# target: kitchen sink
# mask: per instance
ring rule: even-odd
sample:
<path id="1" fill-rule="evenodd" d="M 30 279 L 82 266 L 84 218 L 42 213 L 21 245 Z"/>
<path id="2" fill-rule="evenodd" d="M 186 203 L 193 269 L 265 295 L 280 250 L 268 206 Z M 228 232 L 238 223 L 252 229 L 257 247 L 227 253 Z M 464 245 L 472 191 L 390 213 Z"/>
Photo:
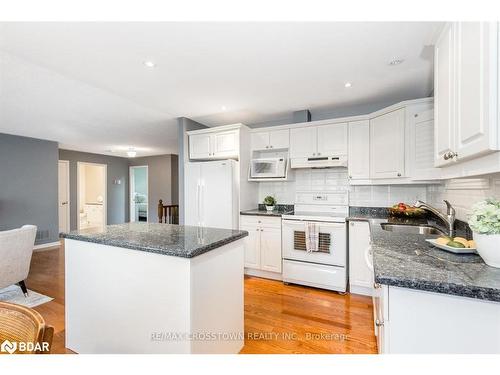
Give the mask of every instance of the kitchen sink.
<path id="1" fill-rule="evenodd" d="M 426 225 L 408 225 L 402 224 L 382 223 L 381 226 L 383 230 L 394 232 L 414 234 L 438 235 L 446 235 L 441 231 L 434 227 Z"/>

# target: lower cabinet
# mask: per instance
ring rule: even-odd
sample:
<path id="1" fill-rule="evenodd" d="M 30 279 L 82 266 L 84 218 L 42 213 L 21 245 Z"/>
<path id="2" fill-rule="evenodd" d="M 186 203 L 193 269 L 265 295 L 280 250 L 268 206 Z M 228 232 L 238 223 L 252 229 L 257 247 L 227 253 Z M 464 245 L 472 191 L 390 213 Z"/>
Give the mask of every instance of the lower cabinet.
<path id="1" fill-rule="evenodd" d="M 245 230 L 249 232 L 249 236 L 245 238 L 245 268 L 277 273 L 282 273 L 281 231 L 281 218 L 277 217 L 265 217 L 244 215 L 240 217 L 240 229 Z"/>
<path id="2" fill-rule="evenodd" d="M 421 354 L 500 354 L 500 303 L 445 294 L 384 285 L 376 285 L 373 300 L 375 332 L 380 353 Z"/>
<path id="3" fill-rule="evenodd" d="M 351 221 L 349 224 L 349 287 L 351 293 L 371 296 L 373 293 L 373 271 L 371 251 L 370 240 L 370 233 L 369 222 L 365 221 Z"/>

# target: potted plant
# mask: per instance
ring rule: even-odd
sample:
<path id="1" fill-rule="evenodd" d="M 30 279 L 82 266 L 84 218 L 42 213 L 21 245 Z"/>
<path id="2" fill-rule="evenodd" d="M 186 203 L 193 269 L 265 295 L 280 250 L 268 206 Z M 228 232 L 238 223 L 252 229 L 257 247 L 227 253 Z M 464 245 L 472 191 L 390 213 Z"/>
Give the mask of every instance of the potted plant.
<path id="1" fill-rule="evenodd" d="M 273 211 L 275 207 L 276 201 L 276 199 L 272 196 L 266 196 L 264 200 L 264 204 L 266 205 L 266 210 L 269 211 Z"/>
<path id="2" fill-rule="evenodd" d="M 473 232 L 473 236 L 477 246 L 477 251 L 487 265 L 494 267 L 500 268 L 500 200 L 494 198 L 490 198 L 477 203 L 472 208 L 472 214 L 469 219 L 469 225 Z"/>

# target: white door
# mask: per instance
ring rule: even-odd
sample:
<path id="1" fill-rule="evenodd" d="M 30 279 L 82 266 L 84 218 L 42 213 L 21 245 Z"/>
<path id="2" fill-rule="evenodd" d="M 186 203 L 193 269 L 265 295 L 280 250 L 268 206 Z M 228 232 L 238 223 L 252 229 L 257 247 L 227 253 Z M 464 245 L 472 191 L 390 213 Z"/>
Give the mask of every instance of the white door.
<path id="1" fill-rule="evenodd" d="M 497 131 L 491 132 L 496 125 L 496 103 L 491 100 L 496 97 L 496 74 L 498 54 L 492 55 L 492 51 L 496 51 L 497 45 L 497 28 L 496 23 L 478 22 L 458 22 L 456 31 L 457 60 L 456 64 L 457 70 L 456 91 L 457 95 L 456 140 L 456 151 L 459 159 L 467 158 L 476 155 L 482 154 L 497 148 Z"/>
<path id="2" fill-rule="evenodd" d="M 211 146 L 211 138 L 210 134 L 196 134 L 189 136 L 189 154 L 191 159 L 205 159 L 210 157 L 212 153 Z"/>
<path id="3" fill-rule="evenodd" d="M 288 149 L 289 147 L 289 140 L 290 134 L 289 129 L 283 129 L 285 130 L 281 130 L 273 131 L 269 132 L 269 148 L 274 149 Z"/>
<path id="4" fill-rule="evenodd" d="M 338 123 L 340 124 L 335 124 L 319 126 L 317 128 L 317 156 L 334 155 L 347 155 L 347 134 L 348 132 L 347 123 Z"/>
<path id="5" fill-rule="evenodd" d="M 70 232 L 70 216 L 69 193 L 69 161 L 61 160 L 58 163 L 58 205 L 59 227 L 59 232 Z"/>
<path id="6" fill-rule="evenodd" d="M 201 177 L 200 196 L 201 200 L 199 204 L 200 210 L 201 226 L 208 227 L 234 229 L 234 214 L 233 209 L 234 205 L 233 198 L 233 161 L 222 161 L 201 163 Z"/>
<path id="7" fill-rule="evenodd" d="M 372 179 L 381 178 L 396 178 L 404 176 L 405 146 L 405 134 L 404 130 L 405 120 L 405 109 L 400 109 L 395 111 L 379 116 L 370 120 L 370 174 Z"/>
<path id="8" fill-rule="evenodd" d="M 244 266 L 248 268 L 260 269 L 260 261 L 261 263 L 260 254 L 261 254 L 260 247 L 260 227 L 256 226 L 248 225 L 250 226 L 241 226 L 241 230 L 246 230 L 250 234 L 244 239 L 245 255 L 245 261 Z"/>
<path id="9" fill-rule="evenodd" d="M 301 128 L 291 129 L 290 134 L 290 158 L 298 158 L 311 157 L 316 156 L 317 142 L 317 131 L 316 127 L 305 127 Z"/>
<path id="10" fill-rule="evenodd" d="M 369 128 L 369 121 L 366 120 L 349 123 L 348 150 L 348 171 L 350 179 L 370 179 L 369 170 L 370 158 L 369 149 L 370 151 L 369 142 L 370 133 Z"/>
<path id="11" fill-rule="evenodd" d="M 454 133 L 455 89 L 454 85 L 455 81 L 454 77 L 455 73 L 454 62 L 455 24 L 448 24 L 437 41 L 435 47 L 434 61 L 435 65 L 434 78 L 435 116 L 434 145 L 434 162 L 435 166 L 442 166 L 453 161 L 450 159 L 446 160 L 445 155 L 453 151 L 454 147 Z"/>
<path id="12" fill-rule="evenodd" d="M 360 221 L 361 222 L 351 221 L 349 227 L 349 280 L 351 287 L 356 286 L 371 289 L 373 285 L 373 274 L 368 265 L 368 257 L 370 253 L 370 232 L 369 223 Z"/>
<path id="13" fill-rule="evenodd" d="M 269 132 L 267 131 L 263 131 L 265 132 L 261 132 L 251 133 L 251 149 L 254 150 L 264 150 L 269 148 Z"/>
<path id="14" fill-rule="evenodd" d="M 185 225 L 196 226 L 200 226 L 200 195 L 201 189 L 200 185 L 201 173 L 201 163 L 185 163 L 185 178 L 184 185 L 185 189 L 184 200 L 185 211 L 184 216 Z"/>
<path id="15" fill-rule="evenodd" d="M 274 228 L 270 228 L 262 227 L 260 234 L 260 247 L 261 269 L 267 271 L 276 272 L 281 273 L 282 269 L 281 237 L 281 229 Z"/>
<path id="16" fill-rule="evenodd" d="M 238 156 L 239 148 L 239 131 L 234 130 L 232 131 L 222 132 L 218 132 L 213 135 L 213 150 L 212 157 L 234 157 Z"/>
<path id="17" fill-rule="evenodd" d="M 129 181 L 130 217 L 130 222 L 141 222 L 154 221 L 149 218 L 148 206 L 149 202 L 148 183 L 148 166 L 131 166 L 129 169 Z"/>

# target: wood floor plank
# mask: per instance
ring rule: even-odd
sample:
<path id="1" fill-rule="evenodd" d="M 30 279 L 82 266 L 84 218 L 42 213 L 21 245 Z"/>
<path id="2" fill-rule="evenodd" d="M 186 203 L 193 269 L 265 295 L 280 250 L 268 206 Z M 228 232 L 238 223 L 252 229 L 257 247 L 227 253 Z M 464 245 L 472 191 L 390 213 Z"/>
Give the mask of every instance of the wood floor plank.
<path id="1" fill-rule="evenodd" d="M 295 285 L 284 285 L 282 282 L 246 276 L 245 281 L 245 344 L 241 352 L 245 354 L 302 354 L 311 353 L 318 354 L 339 353 L 346 354 L 351 353 L 368 354 L 377 352 L 376 341 L 374 334 L 371 298 L 362 296 L 348 294 L 344 295 L 329 291 Z M 53 342 L 52 353 L 73 353 L 65 348 L 64 313 L 64 247 L 62 245 L 53 249 L 34 253 L 29 276 L 26 283 L 29 289 L 48 295 L 55 299 L 35 308 L 55 330 Z"/>

